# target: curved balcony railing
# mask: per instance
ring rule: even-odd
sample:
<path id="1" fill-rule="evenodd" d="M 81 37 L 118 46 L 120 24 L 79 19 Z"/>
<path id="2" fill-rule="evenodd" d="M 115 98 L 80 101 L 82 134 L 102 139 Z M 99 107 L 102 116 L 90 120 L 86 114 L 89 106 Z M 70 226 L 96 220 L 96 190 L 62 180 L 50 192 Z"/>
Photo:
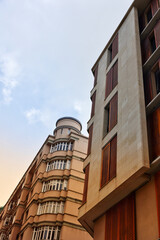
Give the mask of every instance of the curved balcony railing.
<path id="1" fill-rule="evenodd" d="M 60 142 L 54 145 L 51 145 L 50 152 L 51 153 L 58 151 L 69 151 L 67 150 L 72 151 L 73 145 L 72 143 L 62 142 Z"/>

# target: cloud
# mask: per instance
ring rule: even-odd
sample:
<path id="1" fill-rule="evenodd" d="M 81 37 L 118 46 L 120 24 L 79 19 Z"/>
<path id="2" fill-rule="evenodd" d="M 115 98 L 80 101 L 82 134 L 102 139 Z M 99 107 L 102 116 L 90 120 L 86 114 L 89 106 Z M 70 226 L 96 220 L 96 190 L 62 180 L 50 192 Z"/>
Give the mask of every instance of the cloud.
<path id="1" fill-rule="evenodd" d="M 12 54 L 3 54 L 0 58 L 0 83 L 1 81 L 3 88 L 2 86 L 2 91 L 3 99 L 4 103 L 9 104 L 12 100 L 12 92 L 14 88 L 18 85 L 18 77 L 20 73 L 20 67 L 15 58 Z"/>

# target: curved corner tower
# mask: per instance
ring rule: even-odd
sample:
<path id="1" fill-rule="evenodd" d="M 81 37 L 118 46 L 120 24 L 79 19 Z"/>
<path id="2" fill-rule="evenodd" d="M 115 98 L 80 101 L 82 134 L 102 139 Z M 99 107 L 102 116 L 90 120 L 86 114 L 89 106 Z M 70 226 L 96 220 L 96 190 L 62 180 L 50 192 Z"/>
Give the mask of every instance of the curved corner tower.
<path id="1" fill-rule="evenodd" d="M 53 135 L 49 135 L 33 161 L 11 196 L 6 204 L 0 217 L 0 239 L 36 240 L 40 240 L 44 239 L 49 240 L 81 240 L 83 239 L 88 240 L 92 238 L 89 235 L 83 228 L 77 220 L 78 210 L 82 203 L 83 188 L 84 184 L 83 161 L 86 158 L 88 138 L 87 138 L 81 134 L 82 125 L 77 119 L 69 117 L 64 117 L 57 120 L 55 129 Z"/>

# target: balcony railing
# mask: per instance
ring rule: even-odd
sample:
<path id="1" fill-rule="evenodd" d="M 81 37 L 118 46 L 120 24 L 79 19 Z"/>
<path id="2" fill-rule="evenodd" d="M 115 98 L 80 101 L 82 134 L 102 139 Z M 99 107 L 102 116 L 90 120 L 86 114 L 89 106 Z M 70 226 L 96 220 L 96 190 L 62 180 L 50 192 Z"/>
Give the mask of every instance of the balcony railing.
<path id="1" fill-rule="evenodd" d="M 73 145 L 72 143 L 62 142 L 60 142 L 54 145 L 51 145 L 50 152 L 51 153 L 58 151 L 72 151 Z"/>

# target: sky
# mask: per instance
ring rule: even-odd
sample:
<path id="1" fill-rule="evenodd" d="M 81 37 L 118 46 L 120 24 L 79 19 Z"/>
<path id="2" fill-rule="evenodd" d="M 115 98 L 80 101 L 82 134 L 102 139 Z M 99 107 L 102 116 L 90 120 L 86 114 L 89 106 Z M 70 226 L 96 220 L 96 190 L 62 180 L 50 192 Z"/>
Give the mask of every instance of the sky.
<path id="1" fill-rule="evenodd" d="M 81 121 L 83 128 L 82 133 L 87 135 L 87 122 L 90 117 L 91 102 L 90 101 L 90 91 L 93 86 L 93 77 L 91 69 L 131 4 L 132 0 L 64 0 L 0 0 L 0 206 L 4 205 L 32 161 L 48 135 L 53 133 L 57 119 L 64 116 L 69 116 L 74 117 Z"/>

